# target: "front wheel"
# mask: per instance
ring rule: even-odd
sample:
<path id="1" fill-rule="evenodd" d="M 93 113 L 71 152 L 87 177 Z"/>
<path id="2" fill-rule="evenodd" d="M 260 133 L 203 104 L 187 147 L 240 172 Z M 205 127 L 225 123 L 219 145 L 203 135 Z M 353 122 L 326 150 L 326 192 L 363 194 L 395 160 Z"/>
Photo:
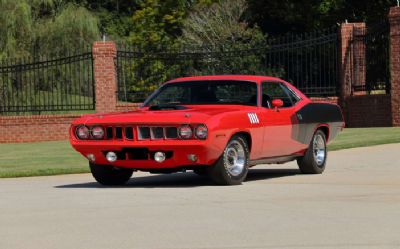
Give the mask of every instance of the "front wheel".
<path id="1" fill-rule="evenodd" d="M 246 139 L 239 135 L 234 135 L 229 141 L 222 155 L 215 164 L 211 167 L 207 168 L 208 174 L 213 181 L 218 184 L 223 185 L 237 185 L 242 183 L 245 179 L 247 175 L 248 171 L 248 165 L 249 151 Z"/>
<path id="2" fill-rule="evenodd" d="M 297 163 L 301 172 L 304 174 L 321 174 L 325 169 L 327 157 L 326 137 L 324 132 L 318 129 L 313 136 L 308 149 L 303 157 L 297 159 Z"/>
<path id="3" fill-rule="evenodd" d="M 124 185 L 131 177 L 133 173 L 133 170 L 124 168 L 118 168 L 107 165 L 99 165 L 90 163 L 89 165 L 90 165 L 91 172 L 93 176 L 99 184 L 110 186 Z"/>

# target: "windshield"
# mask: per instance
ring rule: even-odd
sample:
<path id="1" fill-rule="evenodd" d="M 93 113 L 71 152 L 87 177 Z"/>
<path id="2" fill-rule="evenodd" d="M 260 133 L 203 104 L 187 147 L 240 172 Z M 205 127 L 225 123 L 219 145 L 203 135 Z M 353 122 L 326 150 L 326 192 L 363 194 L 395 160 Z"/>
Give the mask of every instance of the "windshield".
<path id="1" fill-rule="evenodd" d="M 257 84 L 253 82 L 243 81 L 230 81 L 218 80 L 216 81 L 190 81 L 177 83 L 165 84 L 145 101 L 144 106 L 171 105 L 187 105 L 210 104 L 235 104 L 257 106 Z"/>

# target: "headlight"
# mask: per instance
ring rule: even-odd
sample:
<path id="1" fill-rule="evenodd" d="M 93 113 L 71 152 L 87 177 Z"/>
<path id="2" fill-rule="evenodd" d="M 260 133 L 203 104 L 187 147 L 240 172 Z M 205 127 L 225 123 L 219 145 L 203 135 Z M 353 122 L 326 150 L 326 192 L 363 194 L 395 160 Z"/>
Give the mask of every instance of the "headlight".
<path id="1" fill-rule="evenodd" d="M 82 125 L 82 126 L 77 127 L 75 131 L 76 137 L 82 140 L 84 140 L 88 139 L 90 134 L 89 135 L 89 131 L 88 127 Z"/>
<path id="2" fill-rule="evenodd" d="M 104 129 L 100 126 L 95 126 L 93 127 L 92 128 L 91 133 L 93 138 L 96 139 L 103 139 L 104 137 Z"/>
<path id="3" fill-rule="evenodd" d="M 195 134 L 196 138 L 201 139 L 206 139 L 208 135 L 208 130 L 206 126 L 204 125 L 198 125 L 195 130 Z"/>
<path id="4" fill-rule="evenodd" d="M 191 127 L 188 125 L 184 125 L 180 127 L 179 128 L 179 137 L 182 139 L 189 139 L 191 138 L 193 133 Z"/>

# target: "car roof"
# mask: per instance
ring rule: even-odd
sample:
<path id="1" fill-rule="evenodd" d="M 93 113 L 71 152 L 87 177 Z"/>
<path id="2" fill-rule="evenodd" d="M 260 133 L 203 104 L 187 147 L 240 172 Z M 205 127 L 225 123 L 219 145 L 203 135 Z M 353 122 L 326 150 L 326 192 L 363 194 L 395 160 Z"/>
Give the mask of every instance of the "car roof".
<path id="1" fill-rule="evenodd" d="M 183 77 L 171 80 L 165 83 L 174 83 L 188 81 L 198 81 L 217 80 L 230 80 L 251 81 L 255 82 L 268 81 L 277 81 L 281 82 L 284 80 L 274 77 L 267 76 L 251 75 L 212 75 L 207 76 L 201 76 Z"/>

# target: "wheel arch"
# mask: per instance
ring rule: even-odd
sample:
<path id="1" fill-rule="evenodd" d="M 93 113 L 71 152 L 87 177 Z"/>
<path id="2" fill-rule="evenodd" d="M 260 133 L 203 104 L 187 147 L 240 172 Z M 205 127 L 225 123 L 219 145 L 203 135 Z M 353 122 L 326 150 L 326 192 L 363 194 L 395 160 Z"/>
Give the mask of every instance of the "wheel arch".
<path id="1" fill-rule="evenodd" d="M 234 133 L 233 133 L 230 138 L 230 140 L 233 136 L 238 135 L 243 136 L 246 140 L 248 147 L 250 153 L 252 149 L 252 138 L 250 133 L 245 131 L 239 131 Z"/>
<path id="2" fill-rule="evenodd" d="M 326 141 L 328 142 L 329 140 L 330 132 L 329 125 L 327 124 L 321 124 L 316 127 L 318 128 L 316 128 L 314 133 L 318 130 L 320 130 L 324 133 L 326 137 Z"/>

